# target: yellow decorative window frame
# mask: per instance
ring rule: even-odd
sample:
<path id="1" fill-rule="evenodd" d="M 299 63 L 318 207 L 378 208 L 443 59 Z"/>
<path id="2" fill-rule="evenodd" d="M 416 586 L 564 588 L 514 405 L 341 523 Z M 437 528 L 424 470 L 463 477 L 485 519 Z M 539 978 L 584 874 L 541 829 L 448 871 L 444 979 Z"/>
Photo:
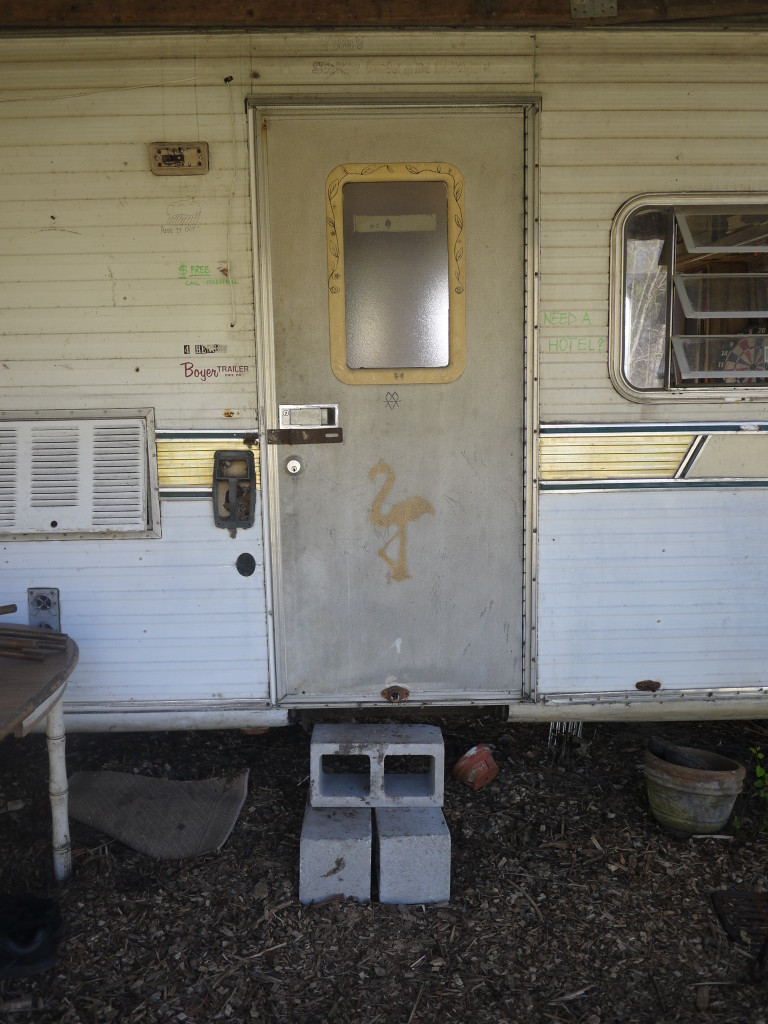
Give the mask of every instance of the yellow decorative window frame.
<path id="1" fill-rule="evenodd" d="M 399 163 L 377 164 L 349 163 L 337 166 L 329 174 L 326 183 L 326 220 L 331 364 L 334 375 L 346 384 L 447 383 L 457 379 L 464 370 L 466 361 L 466 281 L 464 195 L 464 182 L 461 173 L 453 166 L 442 163 Z M 344 185 L 351 182 L 393 182 L 414 180 L 441 181 L 447 185 L 448 217 L 449 312 L 448 317 L 449 361 L 444 367 L 351 368 L 347 363 L 346 315 L 345 288 L 342 193 Z"/>

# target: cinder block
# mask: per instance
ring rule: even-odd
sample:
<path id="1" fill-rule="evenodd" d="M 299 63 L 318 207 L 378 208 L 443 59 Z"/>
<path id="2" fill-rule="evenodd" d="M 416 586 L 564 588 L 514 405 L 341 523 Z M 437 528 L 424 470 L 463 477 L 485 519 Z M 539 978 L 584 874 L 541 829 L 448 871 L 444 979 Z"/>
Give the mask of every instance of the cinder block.
<path id="1" fill-rule="evenodd" d="M 375 854 L 378 882 L 378 898 L 381 903 L 411 904 L 447 902 L 450 898 L 451 841 L 450 834 L 442 811 L 438 808 L 402 808 L 394 809 L 376 808 L 374 812 L 375 820 Z"/>
<path id="2" fill-rule="evenodd" d="M 307 803 L 300 841 L 300 868 L 299 899 L 304 904 L 316 902 L 338 895 L 369 901 L 371 897 L 372 855 L 372 822 L 370 810 L 355 808 L 314 808 Z"/>
<path id="3" fill-rule="evenodd" d="M 444 795 L 444 747 L 440 729 L 435 726 L 416 724 L 371 724 L 338 723 L 315 725 L 310 752 L 310 802 L 315 807 L 442 807 Z M 393 771 L 390 758 L 397 758 L 407 766 L 408 759 L 427 759 L 430 767 L 426 772 Z M 344 772 L 344 758 L 367 761 L 368 772 Z M 343 770 L 336 772 L 325 771 L 323 764 L 324 757 L 333 757 Z"/>

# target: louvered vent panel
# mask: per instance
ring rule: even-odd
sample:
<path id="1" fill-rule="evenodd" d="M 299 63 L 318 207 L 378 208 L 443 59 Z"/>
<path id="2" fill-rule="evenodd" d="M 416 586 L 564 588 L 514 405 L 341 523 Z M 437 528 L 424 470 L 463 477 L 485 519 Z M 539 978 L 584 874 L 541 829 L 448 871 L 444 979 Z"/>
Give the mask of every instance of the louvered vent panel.
<path id="1" fill-rule="evenodd" d="M 143 533 L 150 527 L 148 494 L 147 427 L 145 418 L 105 418 L 98 419 L 14 421 L 0 424 L 0 533 L 10 534 L 60 536 L 80 534 Z"/>
<path id="2" fill-rule="evenodd" d="M 143 461 L 143 433 L 139 424 L 106 424 L 95 426 L 93 441 L 93 526 L 99 529 L 139 528 L 136 524 L 143 521 L 145 500 Z"/>
<path id="3" fill-rule="evenodd" d="M 0 530 L 9 529 L 13 527 L 17 502 L 17 491 L 16 484 L 18 453 L 18 442 L 16 429 L 8 427 L 0 427 Z"/>
<path id="4" fill-rule="evenodd" d="M 49 425 L 31 427 L 30 506 L 35 509 L 77 508 L 79 501 L 79 465 L 80 431 L 77 424 L 52 430 Z"/>

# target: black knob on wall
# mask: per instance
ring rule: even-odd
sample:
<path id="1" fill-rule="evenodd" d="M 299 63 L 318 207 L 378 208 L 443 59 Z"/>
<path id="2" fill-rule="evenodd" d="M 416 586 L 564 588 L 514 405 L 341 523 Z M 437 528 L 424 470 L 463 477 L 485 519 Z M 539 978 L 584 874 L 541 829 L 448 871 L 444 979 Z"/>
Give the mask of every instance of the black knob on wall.
<path id="1" fill-rule="evenodd" d="M 249 553 L 241 553 L 236 560 L 236 567 L 239 574 L 243 576 L 251 576 L 255 572 L 256 566 L 256 559 Z"/>

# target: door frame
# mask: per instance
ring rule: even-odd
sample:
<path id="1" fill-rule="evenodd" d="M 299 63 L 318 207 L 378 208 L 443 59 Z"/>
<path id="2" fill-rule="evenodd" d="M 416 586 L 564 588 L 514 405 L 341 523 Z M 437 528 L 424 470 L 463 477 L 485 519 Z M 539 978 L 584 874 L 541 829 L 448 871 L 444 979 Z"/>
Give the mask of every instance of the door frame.
<path id="1" fill-rule="evenodd" d="M 401 98 L 384 96 L 373 102 L 352 101 L 342 97 L 335 101 L 253 95 L 247 103 L 254 269 L 255 336 L 257 383 L 257 408 L 261 470 L 263 550 L 266 599 L 270 704 L 286 707 L 306 707 L 306 702 L 293 700 L 288 696 L 279 654 L 282 625 L 280 568 L 273 555 L 280 545 L 277 477 L 278 459 L 268 457 L 267 431 L 276 427 L 277 394 L 275 377 L 267 152 L 261 121 L 267 114 L 302 111 L 308 116 L 324 113 L 369 113 L 376 110 L 429 112 L 450 109 L 508 109 L 523 114 L 524 248 L 523 307 L 524 311 L 523 514 L 522 674 L 520 700 L 527 703 L 536 700 L 536 541 L 538 473 L 538 348 L 539 256 L 539 126 L 540 100 L 536 97 L 453 97 L 405 102 Z M 312 700 L 312 707 L 382 706 L 382 699 L 339 698 Z M 499 704 L 499 700 L 479 701 L 458 694 L 442 701 L 446 705 Z M 424 704 L 416 698 L 410 704 Z"/>

